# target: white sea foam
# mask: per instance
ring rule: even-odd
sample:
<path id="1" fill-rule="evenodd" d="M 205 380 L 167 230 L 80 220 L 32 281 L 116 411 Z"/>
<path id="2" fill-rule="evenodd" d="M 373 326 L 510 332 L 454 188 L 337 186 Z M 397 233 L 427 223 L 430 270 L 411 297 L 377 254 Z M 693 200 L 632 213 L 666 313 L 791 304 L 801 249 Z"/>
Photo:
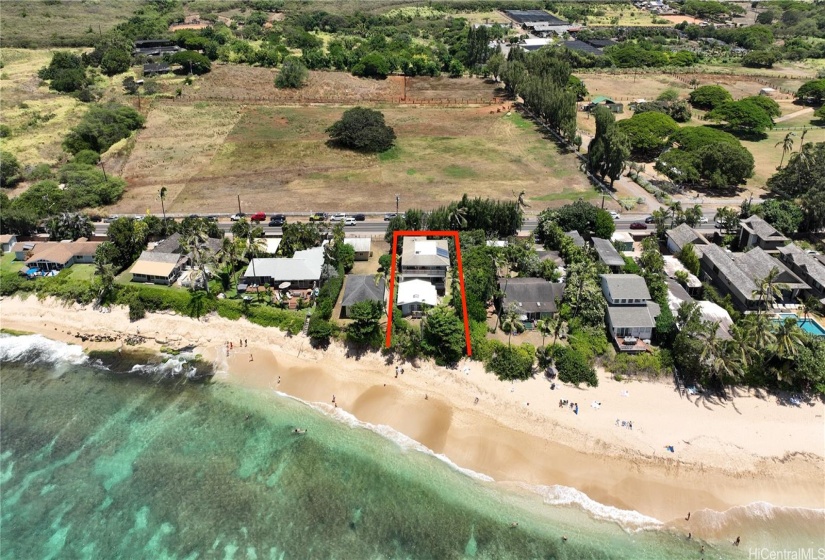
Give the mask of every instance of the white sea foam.
<path id="1" fill-rule="evenodd" d="M 578 507 L 587 512 L 594 518 L 601 520 L 615 522 L 627 531 L 633 532 L 647 530 L 654 530 L 661 529 L 664 525 L 661 521 L 643 514 L 634 510 L 626 510 L 603 504 L 592 499 L 584 493 L 572 487 L 557 485 L 548 486 L 519 484 L 519 486 L 542 496 L 545 503 L 552 505 L 571 506 Z"/>
<path id="2" fill-rule="evenodd" d="M 52 340 L 40 335 L 24 335 L 20 336 L 0 335 L 0 362 L 7 361 L 18 361 L 39 364 L 54 364 L 79 365 L 87 362 L 88 358 L 81 346 Z"/>
<path id="3" fill-rule="evenodd" d="M 183 353 L 176 356 L 170 356 L 166 358 L 164 362 L 153 364 L 134 364 L 129 372 L 144 375 L 151 375 L 163 377 L 172 377 L 185 376 L 188 378 L 196 377 L 198 373 L 196 368 L 189 363 L 195 358 L 194 354 L 188 353 Z"/>

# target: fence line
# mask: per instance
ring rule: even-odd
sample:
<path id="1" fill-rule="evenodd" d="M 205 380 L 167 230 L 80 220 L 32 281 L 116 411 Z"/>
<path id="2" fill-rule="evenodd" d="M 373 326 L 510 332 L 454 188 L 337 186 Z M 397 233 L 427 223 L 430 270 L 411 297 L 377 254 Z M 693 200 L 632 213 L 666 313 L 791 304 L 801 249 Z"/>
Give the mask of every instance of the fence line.
<path id="1" fill-rule="evenodd" d="M 481 97 L 475 98 L 466 97 L 462 98 L 423 98 L 383 97 L 359 99 L 339 97 L 309 97 L 287 98 L 256 96 L 247 96 L 237 95 L 227 96 L 203 94 L 190 94 L 182 97 L 183 101 L 190 102 L 208 101 L 213 102 L 228 102 L 261 103 L 287 105 L 298 104 L 327 104 L 350 105 L 355 102 L 364 103 L 389 103 L 403 105 L 433 105 L 442 106 L 493 105 L 505 102 L 506 98 L 500 97 L 485 98 Z"/>

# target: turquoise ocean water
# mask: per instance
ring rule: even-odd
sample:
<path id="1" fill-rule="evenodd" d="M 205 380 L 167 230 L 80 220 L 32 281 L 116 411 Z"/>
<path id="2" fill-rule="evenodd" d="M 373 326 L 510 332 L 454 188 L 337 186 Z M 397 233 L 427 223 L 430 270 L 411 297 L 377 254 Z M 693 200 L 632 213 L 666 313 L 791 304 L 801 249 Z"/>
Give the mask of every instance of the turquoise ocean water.
<path id="1" fill-rule="evenodd" d="M 0 556 L 5 559 L 100 558 L 192 559 L 199 558 L 269 559 L 528 559 L 645 559 L 700 558 L 699 544 L 664 530 L 627 531 L 615 523 L 595 520 L 578 508 L 548 505 L 536 493 L 512 491 L 468 476 L 433 456 L 406 448 L 369 430 L 338 421 L 302 403 L 276 395 L 265 395 L 230 386 L 165 380 L 160 374 L 189 368 L 180 359 L 134 368 L 127 362 L 105 368 L 86 358 L 78 348 L 35 336 L 0 338 L 2 396 L 0 474 Z M 746 557 L 746 551 L 710 544 L 703 558 Z M 295 426 L 308 430 L 305 435 L 294 435 Z"/>

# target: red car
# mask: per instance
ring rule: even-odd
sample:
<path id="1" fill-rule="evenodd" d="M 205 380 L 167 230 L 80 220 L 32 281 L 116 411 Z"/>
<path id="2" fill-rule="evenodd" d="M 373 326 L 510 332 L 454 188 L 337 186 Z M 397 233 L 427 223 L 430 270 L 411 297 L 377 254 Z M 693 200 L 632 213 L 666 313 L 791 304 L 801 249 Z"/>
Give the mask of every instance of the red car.
<path id="1" fill-rule="evenodd" d="M 253 214 L 252 214 L 250 218 L 251 221 L 256 222 L 261 222 L 266 220 L 266 214 L 263 212 L 257 212 Z"/>
<path id="2" fill-rule="evenodd" d="M 635 230 L 646 230 L 649 228 L 648 227 L 645 223 L 641 222 L 634 222 L 630 224 L 630 229 Z"/>

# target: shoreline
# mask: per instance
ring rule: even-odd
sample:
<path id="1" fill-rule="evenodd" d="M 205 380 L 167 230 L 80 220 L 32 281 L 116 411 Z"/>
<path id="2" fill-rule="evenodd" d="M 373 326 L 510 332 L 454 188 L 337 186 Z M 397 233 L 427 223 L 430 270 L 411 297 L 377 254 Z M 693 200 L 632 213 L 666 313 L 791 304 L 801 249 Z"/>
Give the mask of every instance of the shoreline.
<path id="1" fill-rule="evenodd" d="M 334 412 L 332 394 L 339 408 L 367 424 L 388 426 L 458 466 L 493 478 L 498 483 L 520 488 L 563 486 L 574 488 L 596 502 L 661 520 L 664 527 L 706 539 L 734 539 L 742 520 L 741 506 L 763 501 L 784 508 L 825 509 L 825 406 L 820 402 L 796 408 L 779 405 L 774 397 L 742 389 L 733 401 L 718 403 L 680 396 L 668 382 L 616 382 L 605 372 L 599 370 L 599 388 L 582 390 L 559 382 L 554 392 L 541 377 L 518 383 L 500 382 L 477 362 L 463 362 L 454 371 L 429 363 L 403 364 L 405 372 L 395 379 L 395 363 L 377 352 L 349 358 L 343 345 L 334 341 L 326 351 L 313 349 L 306 337 L 214 316 L 201 321 L 162 312 L 130 324 L 126 310 L 114 307 L 110 313 L 31 297 L 25 300 L 2 297 L 2 328 L 36 333 L 90 350 L 119 348 L 123 342 L 80 340 L 76 335 L 139 336 L 147 338 L 139 346 L 158 352 L 161 346 L 191 346 L 216 364 L 215 380 L 258 390 L 283 393 Z M 559 398 L 579 403 L 579 413 L 558 406 Z M 617 419 L 633 421 L 633 430 L 614 425 Z M 233 339 L 235 350 L 227 358 L 224 344 Z M 249 340 L 249 348 L 236 347 L 240 338 Z M 674 445 L 675 453 L 666 452 L 665 445 Z M 693 512 L 689 523 L 683 520 L 688 511 Z M 737 507 L 731 516 L 718 515 Z"/>

